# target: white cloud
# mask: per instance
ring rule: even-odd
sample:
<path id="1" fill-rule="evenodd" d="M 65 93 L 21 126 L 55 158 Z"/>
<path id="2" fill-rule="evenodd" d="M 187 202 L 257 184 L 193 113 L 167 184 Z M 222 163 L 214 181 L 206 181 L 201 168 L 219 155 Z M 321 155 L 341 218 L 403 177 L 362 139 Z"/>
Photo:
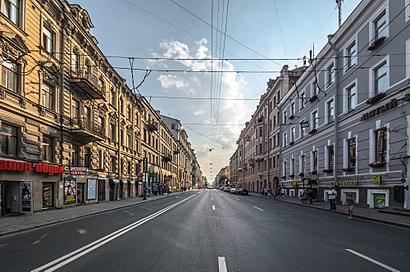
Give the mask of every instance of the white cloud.
<path id="1" fill-rule="evenodd" d="M 168 70 L 177 69 L 186 70 L 187 72 L 160 75 L 157 79 L 165 92 L 178 94 L 182 92 L 189 95 L 193 99 L 188 102 L 184 100 L 176 100 L 173 105 L 179 110 L 185 112 L 183 118 L 177 117 L 181 119 L 182 124 L 187 123 L 203 124 L 203 126 L 196 126 L 190 131 L 188 127 L 189 138 L 200 162 L 202 167 L 208 168 L 208 162 L 213 161 L 214 175 L 229 162 L 229 158 L 236 149 L 236 141 L 243 126 L 234 126 L 238 124 L 244 124 L 249 118 L 250 114 L 245 102 L 241 100 L 243 96 L 242 91 L 247 83 L 244 78 L 236 73 L 234 65 L 228 61 L 224 61 L 223 66 L 220 60 L 209 61 L 212 57 L 209 52 L 207 40 L 202 38 L 191 47 L 179 41 L 165 41 L 160 44 L 160 48 L 164 52 L 155 54 L 155 57 L 175 58 L 175 61 L 160 61 L 150 62 L 151 66 L 155 64 L 162 67 L 166 66 Z M 206 71 L 225 71 L 219 75 L 213 72 L 213 85 L 211 89 L 211 74 Z M 193 98 L 199 98 L 210 97 L 212 92 L 213 101 Z M 203 73 L 192 73 L 187 71 L 204 71 Z M 215 148 L 210 153 L 209 148 Z M 217 101 L 219 97 L 225 99 Z M 225 100 L 227 97 L 234 100 Z M 211 118 L 211 106 L 213 113 Z M 214 125 L 217 120 L 218 124 Z"/>

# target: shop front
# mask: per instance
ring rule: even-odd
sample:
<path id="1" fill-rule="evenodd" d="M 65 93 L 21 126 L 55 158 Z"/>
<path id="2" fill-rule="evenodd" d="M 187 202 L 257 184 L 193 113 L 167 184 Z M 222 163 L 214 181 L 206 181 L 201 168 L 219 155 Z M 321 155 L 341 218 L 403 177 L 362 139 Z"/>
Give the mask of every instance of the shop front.
<path id="1" fill-rule="evenodd" d="M 59 191 L 62 175 L 64 172 L 64 166 L 54 165 L 43 163 L 34 163 L 25 161 L 9 160 L 0 160 L 0 216 L 2 216 L 19 213 L 30 213 L 51 208 L 60 207 L 59 198 Z"/>

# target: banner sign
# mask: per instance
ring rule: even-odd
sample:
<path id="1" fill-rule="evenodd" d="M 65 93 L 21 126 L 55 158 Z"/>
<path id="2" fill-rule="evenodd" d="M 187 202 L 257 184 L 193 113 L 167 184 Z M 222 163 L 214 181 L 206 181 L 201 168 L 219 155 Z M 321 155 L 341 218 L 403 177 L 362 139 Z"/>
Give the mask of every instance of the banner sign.
<path id="1" fill-rule="evenodd" d="M 32 182 L 21 182 L 20 185 L 21 205 L 21 213 L 33 213 L 32 196 Z"/>
<path id="2" fill-rule="evenodd" d="M 64 184 L 65 182 L 64 189 L 64 203 L 66 204 L 75 203 L 76 201 L 76 178 L 70 179 L 65 178 Z"/>

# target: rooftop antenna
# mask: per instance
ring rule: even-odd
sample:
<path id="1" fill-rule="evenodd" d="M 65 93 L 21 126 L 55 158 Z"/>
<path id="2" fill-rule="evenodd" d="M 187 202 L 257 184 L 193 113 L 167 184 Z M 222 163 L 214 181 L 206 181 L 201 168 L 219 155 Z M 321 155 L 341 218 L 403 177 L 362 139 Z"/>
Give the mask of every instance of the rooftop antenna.
<path id="1" fill-rule="evenodd" d="M 342 4 L 343 0 L 336 0 L 338 11 L 338 26 L 340 29 L 342 22 Z"/>

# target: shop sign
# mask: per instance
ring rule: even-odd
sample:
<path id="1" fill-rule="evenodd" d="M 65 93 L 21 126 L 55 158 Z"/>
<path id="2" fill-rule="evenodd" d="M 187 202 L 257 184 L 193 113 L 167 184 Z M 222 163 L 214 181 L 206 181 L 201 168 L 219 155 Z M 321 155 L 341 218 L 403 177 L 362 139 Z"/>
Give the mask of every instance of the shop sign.
<path id="1" fill-rule="evenodd" d="M 335 185 L 338 186 L 355 186 L 359 185 L 359 182 L 357 181 L 345 181 L 341 182 L 336 182 Z"/>
<path id="2" fill-rule="evenodd" d="M 293 187 L 297 187 L 297 182 L 291 182 L 291 186 Z"/>
<path id="3" fill-rule="evenodd" d="M 88 171 L 87 167 L 71 167 L 70 170 L 70 175 L 81 176 L 86 176 Z"/>
<path id="4" fill-rule="evenodd" d="M 393 99 L 389 102 L 388 102 L 381 106 L 373 110 L 362 115 L 361 120 L 361 121 L 365 121 L 373 117 L 397 107 L 398 103 L 397 99 Z"/>
<path id="5" fill-rule="evenodd" d="M 32 197 L 32 182 L 21 182 L 20 185 L 21 205 L 21 213 L 31 213 L 33 212 Z"/>
<path id="6" fill-rule="evenodd" d="M 51 176 L 55 174 L 63 174 L 64 172 L 64 167 L 62 166 L 51 165 L 43 163 L 34 164 L 34 168 L 32 163 L 28 162 L 9 161 L 7 160 L 0 160 L 0 171 L 6 171 L 25 172 L 29 172 L 33 171 L 39 173 L 46 173 Z"/>
<path id="7" fill-rule="evenodd" d="M 381 183 L 381 176 L 377 175 L 379 176 L 373 176 L 373 184 L 376 185 L 380 185 Z"/>

